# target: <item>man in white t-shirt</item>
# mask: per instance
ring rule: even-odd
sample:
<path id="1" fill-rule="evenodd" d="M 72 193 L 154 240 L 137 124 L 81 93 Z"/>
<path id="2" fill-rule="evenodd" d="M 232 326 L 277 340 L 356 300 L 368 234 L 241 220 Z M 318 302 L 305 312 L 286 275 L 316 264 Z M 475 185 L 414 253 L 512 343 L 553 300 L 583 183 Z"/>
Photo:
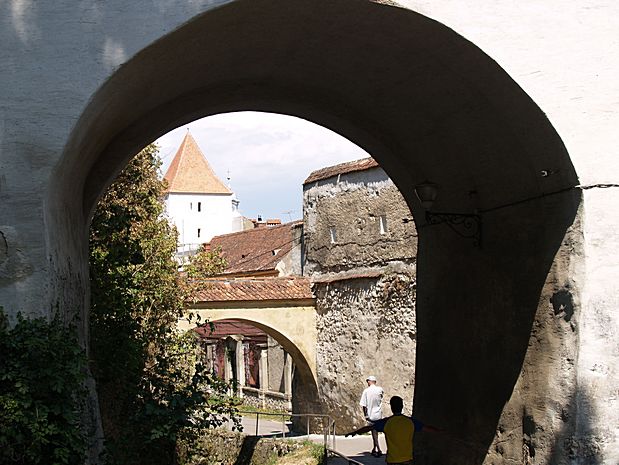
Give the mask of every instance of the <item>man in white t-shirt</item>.
<path id="1" fill-rule="evenodd" d="M 364 416 L 368 424 L 372 425 L 374 421 L 382 419 L 382 410 L 381 408 L 384 392 L 382 388 L 376 385 L 377 381 L 375 376 L 368 376 L 366 380 L 368 387 L 363 391 L 360 402 L 363 409 Z M 371 454 L 376 457 L 380 457 L 382 454 L 378 439 L 378 433 L 374 428 L 371 431 L 373 442 L 373 448 Z"/>

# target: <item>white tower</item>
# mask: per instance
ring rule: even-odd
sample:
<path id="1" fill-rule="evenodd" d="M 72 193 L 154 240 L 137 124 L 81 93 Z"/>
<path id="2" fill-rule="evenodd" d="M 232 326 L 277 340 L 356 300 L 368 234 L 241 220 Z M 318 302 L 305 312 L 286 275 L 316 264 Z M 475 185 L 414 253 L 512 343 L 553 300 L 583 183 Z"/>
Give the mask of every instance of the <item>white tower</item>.
<path id="1" fill-rule="evenodd" d="M 188 131 L 164 177 L 168 184 L 165 200 L 167 213 L 170 219 L 177 227 L 179 234 L 179 246 L 178 253 L 181 257 L 192 254 L 199 248 L 201 244 L 209 242 L 213 236 L 238 231 L 239 227 L 238 201 L 233 193 L 215 174 L 191 134 Z"/>

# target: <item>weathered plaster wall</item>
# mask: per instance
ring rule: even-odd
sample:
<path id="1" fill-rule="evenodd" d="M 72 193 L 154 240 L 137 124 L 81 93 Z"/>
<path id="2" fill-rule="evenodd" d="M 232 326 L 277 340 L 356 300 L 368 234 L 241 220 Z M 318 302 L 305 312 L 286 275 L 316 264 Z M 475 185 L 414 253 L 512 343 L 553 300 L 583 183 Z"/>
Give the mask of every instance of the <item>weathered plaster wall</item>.
<path id="1" fill-rule="evenodd" d="M 583 190 L 584 207 L 580 212 L 581 237 L 568 249 L 574 254 L 567 271 L 579 310 L 572 320 L 577 337 L 570 339 L 576 353 L 569 363 L 575 374 L 570 388 L 580 393 L 573 401 L 579 443 L 589 436 L 592 445 L 576 448 L 572 458 L 575 463 L 601 463 L 613 465 L 619 461 L 619 314 L 616 310 L 619 305 L 619 204 L 619 164 L 617 160 L 619 113 L 619 44 L 616 39 L 619 26 L 619 4 L 593 0 L 574 2 L 546 1 L 542 2 L 480 1 L 464 5 L 457 1 L 401 0 L 397 3 L 444 23 L 488 53 L 532 98 L 546 114 L 565 144 L 583 186 L 601 186 Z M 582 448 L 597 449 L 595 459 L 586 457 L 591 453 Z M 573 273 L 573 267 L 580 269 L 578 276 Z M 603 187 L 606 183 L 616 187 Z"/>
<path id="2" fill-rule="evenodd" d="M 312 277 L 318 317 L 317 371 L 320 396 L 328 413 L 337 419 L 337 427 L 343 432 L 362 425 L 363 417 L 359 402 L 368 375 L 375 375 L 385 391 L 384 415 L 389 415 L 388 399 L 395 394 L 405 398 L 409 413 L 413 395 L 416 333 L 415 317 L 416 233 L 413 223 L 405 221 L 412 217 L 399 191 L 381 168 L 372 168 L 364 171 L 348 173 L 304 185 L 305 264 L 303 272 Z"/>
<path id="3" fill-rule="evenodd" d="M 418 214 L 412 187 L 426 178 L 443 186 L 437 207 L 453 211 L 484 210 L 582 184 L 618 183 L 619 69 L 619 4 L 600 0 L 568 1 L 402 0 L 405 9 L 352 0 L 304 2 L 276 1 L 82 1 L 31 2 L 11 0 L 0 3 L 0 229 L 0 302 L 11 314 L 48 315 L 58 304 L 68 313 L 80 311 L 85 338 L 88 300 L 86 252 L 87 214 L 97 196 L 133 153 L 166 130 L 209 112 L 256 109 L 286 112 L 318 121 L 357 141 L 377 157 Z M 469 418 L 487 416 L 476 428 L 495 429 L 481 397 L 496 394 L 495 408 L 506 391 L 515 392 L 509 375 L 502 384 L 472 361 L 476 355 L 509 357 L 515 348 L 507 345 L 508 323 L 519 326 L 513 315 L 530 315 L 532 298 L 542 288 L 530 277 L 545 270 L 535 262 L 558 243 L 539 238 L 562 229 L 546 219 L 563 210 L 569 219 L 571 200 L 547 206 L 548 198 L 531 201 L 505 215 L 484 214 L 484 248 L 473 252 L 435 228 L 424 230 L 426 255 L 418 264 L 418 336 L 429 335 L 417 348 L 422 369 L 415 386 L 418 410 L 466 432 Z M 579 397 L 574 421 L 582 435 L 598 441 L 597 462 L 614 465 L 619 461 L 619 315 L 616 310 L 619 293 L 619 189 L 594 187 L 584 191 L 579 216 L 583 237 L 574 247 L 583 274 L 573 277 L 577 342 L 575 386 L 588 397 Z M 483 339 L 466 341 L 448 328 L 465 324 Z M 457 395 L 442 390 L 444 372 Z M 471 41 L 497 61 L 502 70 L 464 39 Z M 449 449 L 438 444 L 431 451 L 439 457 Z M 478 194 L 474 205 L 467 193 L 474 188 Z M 448 310 L 456 298 L 460 314 Z M 549 402 L 548 417 L 559 414 Z M 446 335 L 457 338 L 445 349 Z M 439 22 L 425 21 L 410 9 Z M 471 325 L 475 318 L 492 325 Z M 543 114 L 557 129 L 559 140 Z M 463 36 L 451 34 L 440 22 Z M 464 376 L 475 368 L 478 376 Z M 460 415 L 445 415 L 456 408 Z"/>
<path id="4" fill-rule="evenodd" d="M 314 276 L 318 273 L 336 273 L 340 271 L 353 270 L 358 271 L 366 267 L 381 266 L 388 262 L 405 261 L 414 261 L 417 247 L 415 229 L 410 211 L 397 188 L 381 168 L 374 168 L 365 171 L 348 173 L 304 186 L 304 228 L 306 253 L 304 275 Z M 387 229 L 384 235 L 380 233 L 380 216 L 385 216 Z M 335 230 L 336 238 L 332 243 L 331 230 Z"/>
<path id="5" fill-rule="evenodd" d="M 568 231 L 552 264 L 541 293 L 522 370 L 515 385 L 511 398 L 506 405 L 498 422 L 496 435 L 484 463 L 520 463 L 524 464 L 545 463 L 556 465 L 579 463 L 600 463 L 605 437 L 591 437 L 590 419 L 581 415 L 581 405 L 591 401 L 591 393 L 579 386 L 577 376 L 579 327 L 578 323 L 582 316 L 582 304 L 576 289 L 583 276 L 582 255 L 582 231 L 579 217 Z M 462 455 L 468 455 L 475 444 L 462 444 Z"/>

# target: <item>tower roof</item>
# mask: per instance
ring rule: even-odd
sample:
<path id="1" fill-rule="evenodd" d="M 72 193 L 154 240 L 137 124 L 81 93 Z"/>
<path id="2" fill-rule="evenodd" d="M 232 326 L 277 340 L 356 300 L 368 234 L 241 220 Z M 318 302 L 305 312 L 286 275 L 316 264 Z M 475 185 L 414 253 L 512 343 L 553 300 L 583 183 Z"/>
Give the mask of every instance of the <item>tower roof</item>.
<path id="1" fill-rule="evenodd" d="M 177 152 L 164 177 L 168 184 L 168 193 L 222 194 L 232 194 L 231 190 L 217 177 L 194 139 L 188 131 Z"/>

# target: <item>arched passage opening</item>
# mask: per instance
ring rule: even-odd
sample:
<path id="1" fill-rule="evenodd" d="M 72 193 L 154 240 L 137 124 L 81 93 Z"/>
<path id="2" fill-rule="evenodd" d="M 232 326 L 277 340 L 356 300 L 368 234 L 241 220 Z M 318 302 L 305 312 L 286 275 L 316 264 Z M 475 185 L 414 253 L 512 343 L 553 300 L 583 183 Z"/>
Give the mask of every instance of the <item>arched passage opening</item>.
<path id="1" fill-rule="evenodd" d="M 545 289 L 551 266 L 577 213 L 580 197 L 571 189 L 578 181 L 564 145 L 540 109 L 496 63 L 475 46 L 446 27 L 412 11 L 368 1 L 300 2 L 240 0 L 202 14 L 132 57 L 96 93 L 76 125 L 57 170 L 47 214 L 51 229 L 49 240 L 54 265 L 73 278 L 66 281 L 86 287 L 86 235 L 88 219 L 98 196 L 134 153 L 156 137 L 184 123 L 209 114 L 242 110 L 268 111 L 301 117 L 341 133 L 374 156 L 393 180 L 412 209 L 419 233 L 418 284 L 418 339 L 415 400 L 415 413 L 422 419 L 462 433 L 461 442 L 427 444 L 428 463 L 482 463 L 509 402 L 515 403 L 506 421 L 519 425 L 515 387 L 521 374 L 530 378 L 519 397 L 540 403 L 547 396 L 551 369 L 534 376 L 534 368 L 523 366 L 535 321 L 545 326 L 538 312 L 551 289 Z M 424 221 L 423 209 L 416 199 L 413 187 L 427 180 L 441 186 L 434 210 L 482 214 L 483 247 L 473 247 L 443 225 L 431 226 Z M 544 348 L 530 360 L 533 367 L 548 363 Z M 78 296 L 76 289 L 58 282 L 58 292 Z M 77 302 L 86 310 L 87 302 Z"/>
<path id="2" fill-rule="evenodd" d="M 216 336 L 220 331 L 227 331 L 223 326 L 231 322 L 243 323 L 256 328 L 274 339 L 291 359 L 287 361 L 283 359 L 276 368 L 274 364 L 271 370 L 268 364 L 268 349 L 264 346 L 255 375 L 260 388 L 263 393 L 269 393 L 269 371 L 276 372 L 282 380 L 284 385 L 283 394 L 290 396 L 282 405 L 290 400 L 293 413 L 322 413 L 318 395 L 315 368 L 315 363 L 311 359 L 313 355 L 307 351 L 301 334 L 295 334 L 294 328 L 286 327 L 285 323 L 278 328 L 276 319 L 271 318 L 263 312 L 256 318 L 239 317 L 234 311 L 215 311 L 201 310 L 200 314 L 214 324 Z M 243 392 L 243 386 L 249 385 L 246 381 L 251 378 L 246 371 L 252 365 L 247 362 L 248 356 L 247 347 L 243 347 L 244 336 L 251 333 L 244 328 L 237 333 L 232 332 L 222 341 L 229 346 L 233 341 L 235 347 L 231 349 L 235 354 L 236 360 L 224 362 L 229 363 L 229 367 L 224 367 L 223 375 L 230 379 L 232 374 L 224 373 L 228 369 L 234 371 L 235 379 L 242 385 L 238 387 L 238 392 Z M 199 334 L 207 338 L 211 337 L 209 328 Z"/>
<path id="3" fill-rule="evenodd" d="M 292 386 L 292 413 L 322 413 L 317 389 L 315 355 L 315 333 L 311 327 L 316 319 L 312 308 L 289 310 L 278 308 L 246 309 L 237 309 L 233 308 L 221 309 L 197 308 L 192 311 L 203 319 L 214 323 L 217 329 L 217 322 L 224 321 L 232 321 L 246 323 L 257 328 L 271 337 L 291 356 L 295 367 L 294 374 L 291 380 Z M 187 331 L 196 325 L 182 319 L 178 327 Z M 204 333 L 208 338 L 208 330 Z"/>

